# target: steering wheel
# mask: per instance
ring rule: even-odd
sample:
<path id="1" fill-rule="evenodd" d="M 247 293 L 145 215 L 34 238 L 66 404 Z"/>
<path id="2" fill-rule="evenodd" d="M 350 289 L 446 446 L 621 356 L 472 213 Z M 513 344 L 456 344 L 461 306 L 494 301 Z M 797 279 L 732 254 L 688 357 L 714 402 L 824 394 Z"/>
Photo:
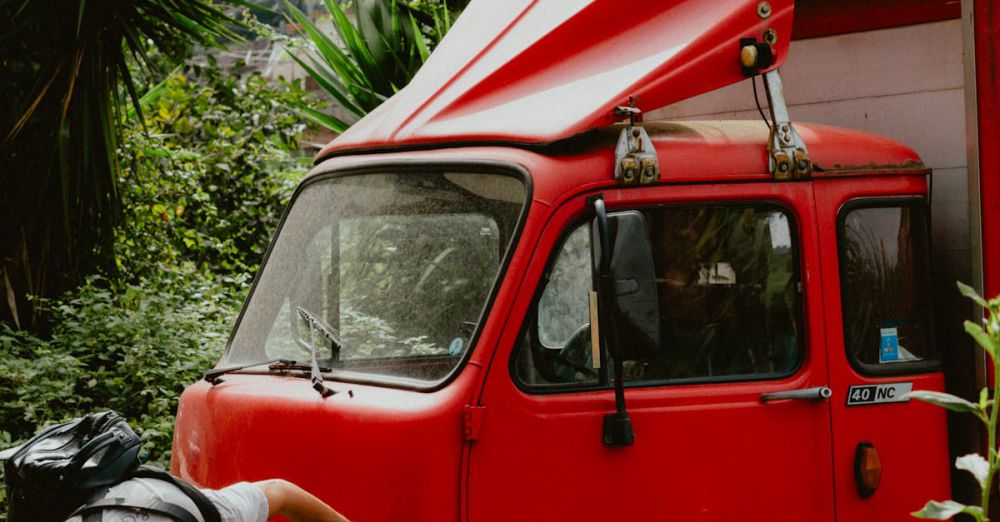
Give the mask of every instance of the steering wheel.
<path id="1" fill-rule="evenodd" d="M 442 251 L 429 263 L 421 275 L 413 289 L 413 293 L 418 293 L 422 292 L 429 279 L 437 270 L 442 262 L 458 249 L 457 247 L 451 246 Z"/>
<path id="2" fill-rule="evenodd" d="M 573 377 L 573 382 L 598 378 L 598 372 L 595 368 L 592 360 L 591 337 L 591 323 L 587 322 L 575 331 L 565 345 L 553 358 L 558 362 L 577 372 Z"/>

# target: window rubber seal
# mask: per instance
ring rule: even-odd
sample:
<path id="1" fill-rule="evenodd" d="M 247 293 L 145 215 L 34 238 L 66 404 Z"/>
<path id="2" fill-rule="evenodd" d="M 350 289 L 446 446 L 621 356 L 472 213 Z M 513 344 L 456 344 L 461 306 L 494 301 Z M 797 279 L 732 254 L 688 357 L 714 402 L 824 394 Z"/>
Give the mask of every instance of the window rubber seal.
<path id="1" fill-rule="evenodd" d="M 861 375 L 871 377 L 888 377 L 904 375 L 915 375 L 933 373 L 942 370 L 942 357 L 937 345 L 934 316 L 931 305 L 927 302 L 928 324 L 928 341 L 936 352 L 936 358 L 916 361 L 894 363 L 890 365 L 883 365 L 863 362 L 850 352 L 847 343 L 847 329 L 845 307 L 845 298 L 846 282 L 842 272 L 846 251 L 843 239 L 844 226 L 848 214 L 854 210 L 870 208 L 896 208 L 907 206 L 919 209 L 924 219 L 925 227 L 925 267 L 921 282 L 927 290 L 929 299 L 932 288 L 931 281 L 931 216 L 927 198 L 920 195 L 903 195 L 901 196 L 882 196 L 868 197 L 864 196 L 853 198 L 843 203 L 837 213 L 836 232 L 838 259 L 837 271 L 840 293 L 843 352 L 852 368 Z"/>

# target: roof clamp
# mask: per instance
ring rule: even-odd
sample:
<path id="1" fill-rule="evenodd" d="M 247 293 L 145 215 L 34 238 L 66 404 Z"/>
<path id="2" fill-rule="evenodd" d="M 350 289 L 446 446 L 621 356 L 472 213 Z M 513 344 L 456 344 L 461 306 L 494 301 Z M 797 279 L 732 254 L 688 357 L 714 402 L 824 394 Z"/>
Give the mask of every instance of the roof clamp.
<path id="1" fill-rule="evenodd" d="M 622 185 L 643 185 L 655 183 L 659 179 L 660 171 L 656 150 L 650 138 L 644 128 L 635 124 L 641 121 L 641 110 L 632 106 L 631 97 L 629 106 L 618 106 L 614 111 L 616 115 L 628 116 L 629 120 L 628 126 L 622 130 L 615 151 L 615 163 L 614 178 Z"/>
<path id="2" fill-rule="evenodd" d="M 810 158 L 806 145 L 793 127 L 783 93 L 781 79 L 776 69 L 762 74 L 768 101 L 771 123 L 770 133 L 768 142 L 769 164 L 770 171 L 776 180 L 796 180 L 809 179 L 813 171 L 813 164 Z"/>

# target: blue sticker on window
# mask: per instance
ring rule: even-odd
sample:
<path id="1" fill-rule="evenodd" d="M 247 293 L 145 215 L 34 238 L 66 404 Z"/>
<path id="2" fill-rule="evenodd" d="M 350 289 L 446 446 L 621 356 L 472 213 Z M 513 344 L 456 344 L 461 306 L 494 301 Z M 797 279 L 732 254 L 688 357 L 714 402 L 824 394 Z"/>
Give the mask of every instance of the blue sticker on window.
<path id="1" fill-rule="evenodd" d="M 900 359 L 900 354 L 897 328 L 880 328 L 881 336 L 879 355 L 879 363 L 887 363 L 898 362 Z"/>
<path id="2" fill-rule="evenodd" d="M 448 350 L 450 356 L 455 356 L 462 352 L 461 351 L 464 345 L 464 341 L 460 338 L 455 338 L 451 343 Z"/>

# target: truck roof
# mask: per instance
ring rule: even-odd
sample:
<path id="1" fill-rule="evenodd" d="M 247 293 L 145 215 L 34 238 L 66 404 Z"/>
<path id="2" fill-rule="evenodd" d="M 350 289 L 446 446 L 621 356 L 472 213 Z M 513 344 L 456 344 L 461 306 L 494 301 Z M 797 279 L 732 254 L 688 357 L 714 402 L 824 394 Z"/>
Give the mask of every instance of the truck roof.
<path id="1" fill-rule="evenodd" d="M 768 125 L 762 121 L 739 120 L 735 121 L 701 121 L 655 122 L 643 124 L 656 147 L 665 181 L 692 181 L 758 174 L 769 177 L 767 145 L 770 132 Z M 826 177 L 852 175 L 926 174 L 928 170 L 917 153 L 909 147 L 891 139 L 865 132 L 821 124 L 796 122 L 795 127 L 807 146 L 816 168 L 813 177 Z M 599 141 L 612 152 L 621 126 L 616 126 L 595 133 L 594 142 Z"/>
<path id="2" fill-rule="evenodd" d="M 741 39 L 769 40 L 775 61 L 761 72 L 779 67 L 787 56 L 792 28 L 793 0 L 714 0 L 710 2 L 683 0 L 646 0 L 632 3 L 615 0 L 473 0 L 410 84 L 321 150 L 316 160 L 351 152 L 452 144 L 459 142 L 540 144 L 556 142 L 618 121 L 614 107 L 632 103 L 646 112 L 744 79 L 739 58 Z"/>
<path id="3" fill-rule="evenodd" d="M 772 180 L 768 165 L 767 143 L 770 132 L 767 124 L 761 120 L 713 121 L 649 121 L 643 124 L 655 146 L 661 168 L 660 183 Z M 478 143 L 460 143 L 412 148 L 402 156 L 374 151 L 370 154 L 348 155 L 342 154 L 329 158 L 315 169 L 316 174 L 334 168 L 354 168 L 389 161 L 448 162 L 484 159 L 520 163 L 537 177 L 557 177 L 573 185 L 589 181 L 610 180 L 616 145 L 623 123 L 585 132 L 550 144 Z M 891 139 L 865 132 L 815 123 L 795 123 L 796 129 L 806 144 L 815 165 L 814 178 L 865 175 L 924 175 L 929 172 L 914 149 Z"/>

